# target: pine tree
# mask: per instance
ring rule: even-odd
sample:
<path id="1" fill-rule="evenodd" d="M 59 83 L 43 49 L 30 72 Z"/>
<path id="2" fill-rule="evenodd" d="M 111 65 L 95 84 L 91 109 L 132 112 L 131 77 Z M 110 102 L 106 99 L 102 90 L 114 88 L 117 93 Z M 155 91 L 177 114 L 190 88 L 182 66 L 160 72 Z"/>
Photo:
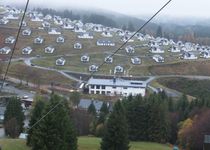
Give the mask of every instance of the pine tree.
<path id="1" fill-rule="evenodd" d="M 33 109 L 31 114 L 31 118 L 29 122 L 29 129 L 27 139 L 27 145 L 30 145 L 28 146 L 32 145 L 33 142 L 37 142 L 33 140 L 33 131 L 36 129 L 33 129 L 37 127 L 35 126 L 34 128 L 30 128 L 38 121 L 39 121 L 43 114 L 43 111 L 45 106 L 45 102 L 41 99 L 39 98 L 41 97 L 38 97 L 35 103 L 35 105 Z"/>
<path id="2" fill-rule="evenodd" d="M 32 149 L 35 150 L 77 150 L 77 139 L 75 130 L 69 114 L 70 114 L 70 109 L 69 111 L 67 102 L 60 97 L 56 95 L 52 95 L 50 100 L 46 107 L 45 107 L 43 115 L 47 113 L 58 104 L 60 104 L 40 122 L 33 132 L 33 139 L 37 142 L 32 143 Z"/>
<path id="3" fill-rule="evenodd" d="M 4 116 L 4 125 L 5 133 L 6 135 L 11 137 L 14 138 L 18 137 L 21 132 L 23 131 L 24 119 L 24 115 L 20 100 L 15 97 L 11 98 L 10 98 L 8 102 Z"/>
<path id="4" fill-rule="evenodd" d="M 113 109 L 113 112 L 111 113 L 106 125 L 106 127 L 104 135 L 102 139 L 101 146 L 101 150 L 128 150 L 129 148 L 128 129 L 127 121 L 126 118 L 125 114 L 125 110 L 121 102 L 119 100 L 115 105 Z"/>

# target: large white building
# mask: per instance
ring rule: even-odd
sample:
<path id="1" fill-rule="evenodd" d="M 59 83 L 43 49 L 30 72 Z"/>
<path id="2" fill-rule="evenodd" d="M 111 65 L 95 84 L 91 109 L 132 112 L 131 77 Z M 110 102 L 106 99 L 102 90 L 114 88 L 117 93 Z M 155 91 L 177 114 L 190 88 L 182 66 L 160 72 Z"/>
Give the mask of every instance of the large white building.
<path id="1" fill-rule="evenodd" d="M 127 80 L 119 78 L 109 79 L 102 79 L 90 78 L 87 84 L 89 89 L 89 94 L 99 94 L 113 96 L 119 95 L 120 96 L 126 96 L 133 95 L 131 96 L 140 95 L 145 96 L 146 92 L 146 89 L 147 85 L 145 81 L 133 80 Z"/>

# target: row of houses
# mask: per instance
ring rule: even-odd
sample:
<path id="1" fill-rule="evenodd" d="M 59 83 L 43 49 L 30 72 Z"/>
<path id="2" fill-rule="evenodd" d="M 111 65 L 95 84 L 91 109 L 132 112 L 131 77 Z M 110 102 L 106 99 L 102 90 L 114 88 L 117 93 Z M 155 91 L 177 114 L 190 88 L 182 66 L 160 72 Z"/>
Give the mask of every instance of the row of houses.
<path id="1" fill-rule="evenodd" d="M 90 31 L 97 32 L 101 32 L 101 35 L 108 38 L 109 37 L 113 37 L 113 33 L 115 33 L 121 37 L 121 41 L 126 42 L 124 41 L 130 40 L 127 42 L 134 42 L 134 39 L 130 39 L 133 33 L 128 31 L 124 31 L 121 29 L 106 27 L 102 25 L 98 24 L 88 23 L 84 24 L 81 20 L 75 20 L 73 21 L 68 18 L 63 18 L 59 16 L 54 15 L 54 16 L 47 14 L 45 17 L 42 13 L 35 11 L 29 11 L 28 10 L 27 15 L 31 20 L 31 21 L 35 21 L 42 22 L 42 27 L 44 28 L 48 28 L 48 33 L 51 34 L 62 34 L 62 32 L 57 28 L 51 28 L 51 22 L 52 22 L 60 28 L 74 30 L 77 34 L 78 32 L 78 38 L 84 38 L 93 39 L 93 35 L 92 32 L 87 32 L 88 30 Z M 161 48 L 158 48 L 158 46 L 164 46 L 173 45 L 174 47 L 169 51 L 174 52 L 179 52 L 179 49 L 185 51 L 190 51 L 196 48 L 197 49 L 202 49 L 200 48 L 202 47 L 197 44 L 189 43 L 190 42 L 184 43 L 182 41 L 178 41 L 176 44 L 172 39 L 168 39 L 159 37 L 155 38 L 152 36 L 147 34 L 145 35 L 139 33 L 134 36 L 139 40 L 142 41 L 149 41 L 148 46 L 154 48 L 151 48 L 151 52 L 158 53 L 163 53 L 163 49 L 161 52 Z M 8 7 L 6 7 L 7 12 L 0 22 L 9 22 L 6 20 L 14 19 L 18 19 L 18 15 L 20 16 L 23 11 L 19 9 Z M 115 45 L 112 41 L 108 40 L 99 40 L 97 45 Z M 28 24 L 24 21 L 23 26 L 25 26 Z M 178 47 L 180 48 L 175 48 Z"/>
<path id="2" fill-rule="evenodd" d="M 62 43 L 66 42 L 63 36 L 61 36 L 62 32 L 60 28 L 63 28 L 72 30 L 78 34 L 78 38 L 85 39 L 93 39 L 94 37 L 92 32 L 87 32 L 87 30 L 96 32 L 100 32 L 105 37 L 113 37 L 112 31 L 121 37 L 121 41 L 126 42 L 124 41 L 130 40 L 127 42 L 134 42 L 134 40 L 129 38 L 132 36 L 132 32 L 124 31 L 120 29 L 105 27 L 103 25 L 99 25 L 91 23 L 84 24 L 78 20 L 72 21 L 67 18 L 62 18 L 59 16 L 55 16 L 47 15 L 45 16 L 41 13 L 34 11 L 28 11 L 27 16 L 33 21 L 37 21 L 42 22 L 42 27 L 47 28 L 48 34 L 53 35 L 61 35 L 56 39 L 56 43 Z M 165 53 L 164 46 L 172 46 L 168 51 L 172 53 L 181 53 L 180 56 L 181 59 L 197 59 L 200 57 L 205 58 L 209 58 L 210 56 L 209 52 L 210 48 L 187 42 L 185 44 L 181 41 L 175 42 L 173 40 L 159 37 L 155 38 L 147 34 L 145 35 L 138 33 L 135 37 L 141 41 L 145 41 L 149 40 L 148 45 L 150 53 L 161 54 Z M 109 39 L 97 39 L 96 46 L 116 46 L 115 42 Z M 2 18 L 5 20 L 16 19 L 11 17 L 12 16 L 16 17 L 21 14 L 21 11 L 8 9 L 8 13 Z M 125 49 L 127 54 L 131 55 L 135 53 L 135 50 L 133 46 L 127 46 Z M 40 36 L 34 39 L 34 43 L 38 44 L 42 44 L 45 40 Z M 31 35 L 31 28 L 27 28 L 22 31 L 22 35 L 27 36 Z M 5 39 L 5 43 L 12 44 L 16 41 L 14 37 L 8 37 L 8 39 Z M 76 49 L 82 49 L 82 44 L 78 43 L 73 47 Z M 59 28 L 51 28 L 51 21 L 59 27 Z M 54 51 L 52 47 L 48 47 L 46 52 L 52 52 Z M 24 21 L 22 26 L 27 26 L 27 22 Z M 140 59 L 135 58 L 132 62 L 136 62 Z M 195 54 L 194 51 L 199 51 L 199 54 Z M 157 58 L 157 55 L 154 55 L 154 58 Z"/>
<path id="3" fill-rule="evenodd" d="M 138 57 L 132 57 L 131 59 L 131 63 L 135 65 L 137 65 L 141 64 L 141 59 Z M 81 55 L 80 61 L 84 63 L 88 63 L 90 60 L 90 56 L 86 54 L 82 56 Z M 113 62 L 113 57 L 111 56 L 107 56 L 104 58 L 104 62 L 108 64 L 114 63 Z M 47 47 L 46 49 L 45 47 L 45 52 L 48 53 L 52 53 L 53 50 L 54 52 L 54 48 Z M 60 60 L 57 62 L 62 62 L 60 61 L 61 59 L 63 63 L 56 63 L 56 65 L 61 66 L 65 65 L 65 59 L 63 58 L 57 60 Z M 122 70 L 124 69 L 119 69 Z"/>
<path id="4" fill-rule="evenodd" d="M 64 66 L 66 62 L 66 60 L 62 57 L 56 60 L 56 65 L 59 66 Z M 117 73 L 123 73 L 124 72 L 124 68 L 121 66 L 115 66 L 114 71 L 115 75 Z M 95 65 L 90 65 L 89 68 L 89 72 L 97 72 L 99 68 L 99 66 Z M 82 60 L 82 57 L 81 60 L 83 62 L 87 62 L 88 57 L 87 59 L 86 57 L 86 60 Z"/>
<path id="5" fill-rule="evenodd" d="M 64 29 L 68 29 L 72 30 L 77 33 L 78 33 L 78 38 L 82 38 L 93 39 L 93 35 L 92 32 L 100 32 L 102 36 L 108 38 L 113 37 L 113 33 L 117 33 L 117 35 L 122 36 L 122 41 L 127 40 L 130 36 L 132 33 L 128 31 L 124 31 L 120 29 L 114 28 L 106 27 L 102 25 L 90 23 L 84 24 L 79 20 L 77 20 L 71 21 L 70 19 L 66 18 L 62 18 L 58 16 L 54 16 L 48 15 L 45 16 L 41 13 L 34 11 L 29 11 L 27 14 L 27 15 L 30 19 L 30 21 L 37 22 L 42 22 L 42 29 L 47 28 L 48 34 L 54 34 L 58 35 L 62 34 L 61 28 Z M 1 24 L 7 24 L 9 20 L 13 19 L 14 20 L 16 18 L 12 17 L 6 17 L 6 15 L 12 16 L 17 15 L 21 16 L 20 15 L 21 11 L 18 13 L 12 14 L 14 13 L 8 12 L 9 13 L 5 15 L 5 17 L 0 21 L 5 22 Z M 111 43 L 110 40 L 108 41 L 103 41 L 102 43 L 105 45 L 114 45 L 112 41 Z M 51 22 L 52 22 L 60 28 L 51 28 Z M 142 34 L 137 34 L 136 38 L 137 37 L 140 38 L 144 38 Z M 27 23 L 25 20 L 22 25 L 24 27 L 28 26 L 27 25 Z M 144 37 L 149 37 L 149 39 L 152 38 L 148 35 Z M 26 32 L 27 33 L 23 35 L 30 35 L 30 34 Z M 99 46 L 101 44 L 100 40 L 99 42 Z M 130 39 L 131 42 L 134 40 Z M 88 30 L 91 31 L 91 32 L 86 31 Z"/>

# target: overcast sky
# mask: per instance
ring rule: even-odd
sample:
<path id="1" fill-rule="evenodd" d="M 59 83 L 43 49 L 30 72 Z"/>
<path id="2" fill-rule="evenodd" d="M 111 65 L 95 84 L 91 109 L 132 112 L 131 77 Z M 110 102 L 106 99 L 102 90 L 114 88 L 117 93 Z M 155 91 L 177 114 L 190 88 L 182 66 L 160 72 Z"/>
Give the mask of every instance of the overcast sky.
<path id="1" fill-rule="evenodd" d="M 35 4 L 41 6 L 45 6 L 49 8 L 66 8 L 75 7 L 90 8 L 94 8 L 113 11 L 118 12 L 123 14 L 139 16 L 142 15 L 150 15 L 152 14 L 163 6 L 167 1 L 168 0 L 30 0 L 30 4 L 31 6 Z M 165 15 L 166 15 L 178 17 L 201 17 L 210 18 L 210 0 L 172 0 L 172 1 L 166 9 L 160 14 Z M 7 3 L 7 4 L 12 3 L 23 3 L 27 1 L 25 0 L 0 0 L 0 2 Z"/>

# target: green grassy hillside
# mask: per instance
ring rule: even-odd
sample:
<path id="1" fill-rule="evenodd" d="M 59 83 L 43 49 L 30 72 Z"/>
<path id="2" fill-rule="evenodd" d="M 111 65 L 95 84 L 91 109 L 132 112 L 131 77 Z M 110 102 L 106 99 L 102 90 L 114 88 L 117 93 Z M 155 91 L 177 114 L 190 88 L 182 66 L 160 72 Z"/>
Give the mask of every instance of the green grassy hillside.
<path id="1" fill-rule="evenodd" d="M 0 145 L 1 145 L 3 150 L 29 150 L 31 149 L 26 146 L 25 147 L 25 142 L 24 140 L 16 139 L 15 140 L 11 139 L 1 139 L 0 141 Z M 102 141 L 98 138 L 88 137 L 81 137 L 78 139 L 78 143 L 79 147 L 78 150 L 98 150 L 100 146 L 100 141 Z M 155 143 L 143 142 L 131 142 L 131 146 L 130 150 L 170 150 L 170 148 L 169 146 Z"/>

